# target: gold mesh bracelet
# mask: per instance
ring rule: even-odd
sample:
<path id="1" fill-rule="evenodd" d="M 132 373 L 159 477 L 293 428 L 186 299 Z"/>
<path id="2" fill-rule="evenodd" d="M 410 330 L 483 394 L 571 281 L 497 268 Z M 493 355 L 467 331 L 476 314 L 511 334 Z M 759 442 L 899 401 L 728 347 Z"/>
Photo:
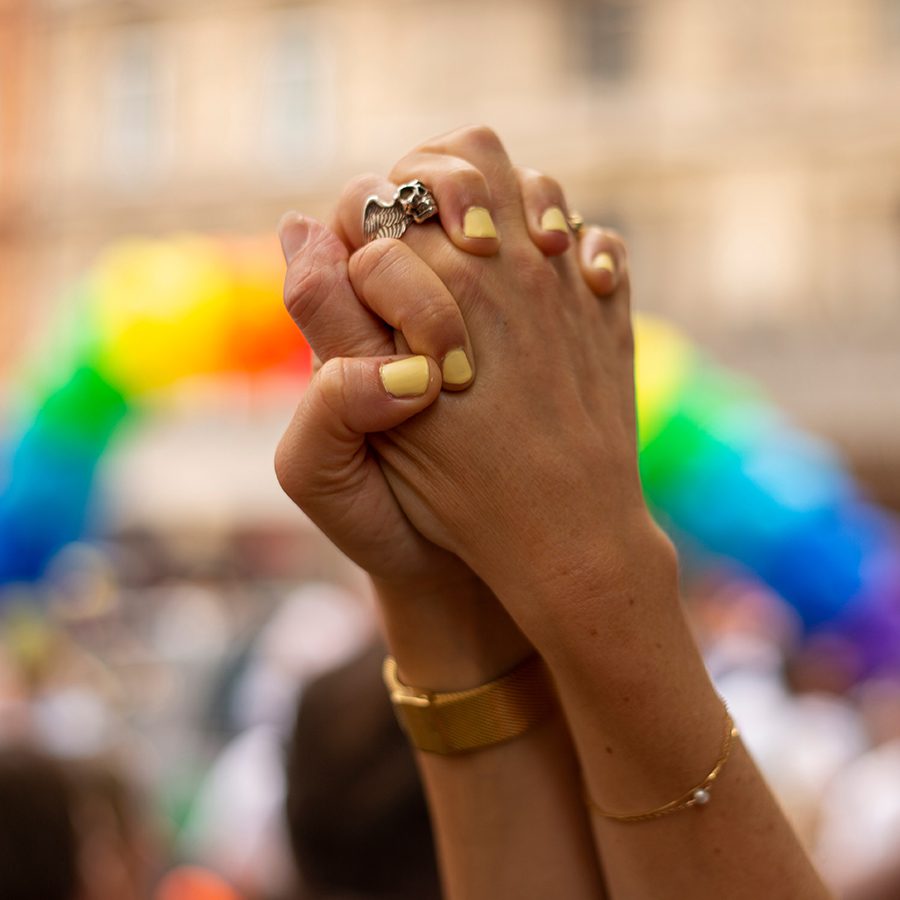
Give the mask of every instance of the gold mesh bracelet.
<path id="1" fill-rule="evenodd" d="M 551 715 L 556 706 L 555 696 L 547 673 L 539 656 L 530 657 L 510 672 L 491 682 L 463 691 L 437 692 L 411 688 L 398 680 L 396 660 L 389 656 L 384 661 L 383 676 L 399 721 L 414 747 L 424 752 L 448 755 L 467 752 L 508 741 L 523 734 Z"/>

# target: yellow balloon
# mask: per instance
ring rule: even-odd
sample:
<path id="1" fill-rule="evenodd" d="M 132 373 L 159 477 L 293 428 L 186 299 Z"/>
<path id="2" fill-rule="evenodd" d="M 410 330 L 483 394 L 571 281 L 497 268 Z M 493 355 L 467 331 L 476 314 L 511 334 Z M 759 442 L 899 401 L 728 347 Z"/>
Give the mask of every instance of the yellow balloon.
<path id="1" fill-rule="evenodd" d="M 210 240 L 194 237 L 183 237 L 169 241 L 133 240 L 119 243 L 102 258 L 94 269 L 90 291 L 94 299 L 94 316 L 99 335 L 99 367 L 126 395 L 144 393 L 167 386 L 187 376 L 218 371 L 224 366 L 232 308 L 236 302 L 234 282 L 221 248 Z"/>
<path id="2" fill-rule="evenodd" d="M 685 338 L 673 327 L 655 318 L 641 315 L 635 318 L 635 370 L 640 446 L 644 446 L 656 436 L 668 420 L 696 359 L 696 352 Z"/>

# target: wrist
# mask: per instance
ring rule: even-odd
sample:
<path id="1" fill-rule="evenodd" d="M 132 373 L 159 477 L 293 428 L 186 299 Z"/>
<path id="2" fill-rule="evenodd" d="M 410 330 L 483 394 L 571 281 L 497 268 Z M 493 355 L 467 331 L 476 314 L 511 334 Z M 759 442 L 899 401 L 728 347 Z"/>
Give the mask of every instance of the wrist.
<path id="1" fill-rule="evenodd" d="M 576 553 L 529 565 L 530 584 L 516 577 L 496 591 L 538 653 L 543 657 L 563 693 L 596 710 L 611 709 L 624 697 L 626 704 L 660 692 L 665 686 L 661 673 L 679 669 L 696 685 L 710 683 L 680 600 L 677 556 L 670 541 L 648 516 L 646 521 L 621 530 L 615 539 L 602 540 L 598 537 Z"/>
<path id="2" fill-rule="evenodd" d="M 520 592 L 515 597 L 497 590 L 503 602 L 520 611 L 520 624 L 549 667 L 574 738 L 579 747 L 586 782 L 595 800 L 615 810 L 651 808 L 691 784 L 699 750 L 717 746 L 722 724 L 721 705 L 708 676 L 679 599 L 677 558 L 670 541 L 649 521 L 622 529 L 615 539 L 602 541 L 595 536 L 596 546 L 580 548 L 578 555 L 543 561 L 543 578 L 532 568 L 534 583 L 528 592 L 516 581 L 510 589 Z"/>
<path id="3" fill-rule="evenodd" d="M 558 643 L 566 647 L 585 638 L 609 640 L 612 631 L 635 619 L 647 622 L 682 614 L 678 593 L 679 576 L 677 555 L 671 542 L 644 509 L 629 518 L 621 517 L 615 530 L 571 527 L 563 539 L 550 535 L 509 556 L 512 564 L 495 577 L 486 579 L 540 652 L 546 656 Z"/>
<path id="4" fill-rule="evenodd" d="M 428 583 L 388 583 L 373 579 L 387 645 L 397 662 L 399 676 L 404 682 L 420 688 L 438 691 L 464 690 L 492 680 L 504 674 L 535 651 L 487 586 L 469 571 L 466 576 Z"/>

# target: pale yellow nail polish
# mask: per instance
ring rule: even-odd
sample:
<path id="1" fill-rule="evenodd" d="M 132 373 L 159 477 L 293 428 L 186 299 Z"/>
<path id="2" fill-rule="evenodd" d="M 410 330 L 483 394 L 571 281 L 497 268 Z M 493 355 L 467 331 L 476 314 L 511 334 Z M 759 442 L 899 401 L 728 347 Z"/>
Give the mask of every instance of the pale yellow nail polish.
<path id="1" fill-rule="evenodd" d="M 444 358 L 442 368 L 443 383 L 451 385 L 462 385 L 468 383 L 472 377 L 472 369 L 464 349 L 460 348 L 448 352 Z"/>
<path id="2" fill-rule="evenodd" d="M 423 356 L 417 356 L 388 363 L 381 366 L 380 373 L 385 391 L 395 397 L 414 397 L 423 395 L 427 391 L 430 380 L 430 372 L 427 358 Z"/>
<path id="3" fill-rule="evenodd" d="M 591 263 L 591 268 L 595 270 L 603 270 L 608 271 L 614 278 L 616 274 L 616 265 L 614 257 L 610 253 L 605 251 L 600 251 L 593 259 Z"/>
<path id="4" fill-rule="evenodd" d="M 471 207 L 465 212 L 463 227 L 464 235 L 469 238 L 497 238 L 497 232 L 494 223 L 488 210 L 482 207 Z"/>
<path id="5" fill-rule="evenodd" d="M 545 231 L 555 231 L 569 234 L 569 226 L 562 210 L 556 205 L 545 210 L 541 218 L 540 223 L 541 229 Z"/>

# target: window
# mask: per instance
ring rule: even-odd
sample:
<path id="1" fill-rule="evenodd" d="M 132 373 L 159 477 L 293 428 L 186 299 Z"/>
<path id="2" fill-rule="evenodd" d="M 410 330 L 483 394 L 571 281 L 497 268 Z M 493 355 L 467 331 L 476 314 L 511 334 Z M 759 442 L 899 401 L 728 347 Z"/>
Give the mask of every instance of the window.
<path id="1" fill-rule="evenodd" d="M 162 76 L 159 52 L 159 35 L 157 27 L 145 25 L 130 25 L 114 36 L 107 76 L 105 150 L 112 174 L 121 178 L 147 177 L 155 174 L 161 165 L 164 146 L 162 122 Z"/>
<path id="2" fill-rule="evenodd" d="M 574 36 L 573 45 L 579 48 L 582 65 L 594 79 L 613 83 L 622 82 L 631 77 L 635 62 L 640 9 L 637 3 L 626 0 L 601 0 L 594 2 L 587 0 L 575 0 L 571 19 L 571 23 Z"/>
<path id="3" fill-rule="evenodd" d="M 262 91 L 262 126 L 263 152 L 272 161 L 286 168 L 310 162 L 327 152 L 329 111 L 328 82 L 315 18 L 303 14 L 277 14 L 273 22 L 271 46 L 264 63 Z"/>

